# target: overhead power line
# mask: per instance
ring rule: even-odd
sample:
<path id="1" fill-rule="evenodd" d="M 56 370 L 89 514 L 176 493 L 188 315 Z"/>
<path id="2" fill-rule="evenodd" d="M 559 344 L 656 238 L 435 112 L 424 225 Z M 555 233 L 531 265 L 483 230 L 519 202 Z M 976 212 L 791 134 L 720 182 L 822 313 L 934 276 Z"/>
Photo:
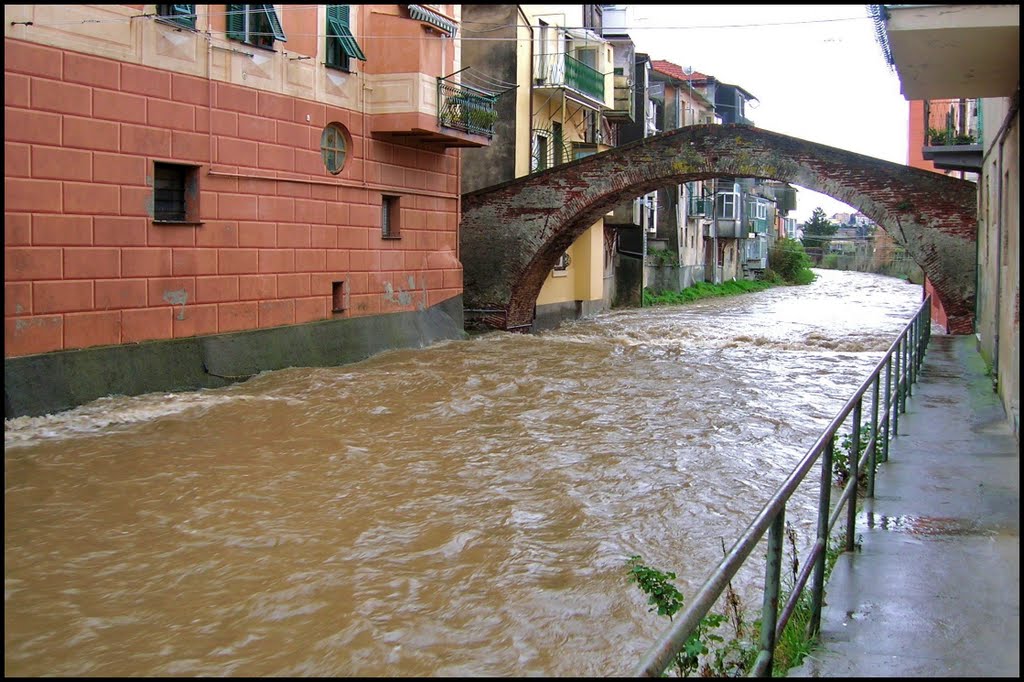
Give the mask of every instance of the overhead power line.
<path id="1" fill-rule="evenodd" d="M 635 25 L 615 28 L 625 31 L 667 30 L 680 31 L 757 28 L 781 26 L 808 25 L 849 21 L 866 21 L 872 18 L 865 14 L 861 16 L 759 23 L 668 26 Z M 146 18 L 174 19 L 176 15 L 161 15 L 154 13 L 145 13 L 118 18 L 104 19 L 93 18 L 44 23 L 32 22 L 29 26 L 42 27 L 59 27 L 86 24 L 125 24 L 135 19 Z M 464 32 L 489 32 L 503 29 L 526 28 L 539 29 L 540 25 L 497 24 L 467 21 L 458 22 Z M 531 39 L 514 37 L 486 38 L 467 38 L 463 36 L 455 39 L 482 41 L 517 42 Z M 285 5 L 274 9 L 282 13 L 314 9 L 318 5 Z M 207 10 L 195 12 L 195 17 L 225 17 L 232 12 Z M 582 26 L 549 26 L 553 28 L 563 30 L 591 30 Z M 327 33 L 291 33 L 298 37 L 325 37 Z M 357 38 L 419 39 L 359 34 Z M 468 27 L 474 25 L 486 26 L 489 28 L 476 30 Z M 69 11 L 76 11 L 75 5 L 67 6 Z M 12 20 L 11 25 L 27 23 Z"/>

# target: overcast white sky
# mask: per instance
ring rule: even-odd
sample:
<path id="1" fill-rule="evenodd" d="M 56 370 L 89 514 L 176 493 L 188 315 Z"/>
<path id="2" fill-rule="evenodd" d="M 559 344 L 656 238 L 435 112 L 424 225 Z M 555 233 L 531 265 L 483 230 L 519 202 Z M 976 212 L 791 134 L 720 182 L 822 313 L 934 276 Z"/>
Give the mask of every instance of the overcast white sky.
<path id="1" fill-rule="evenodd" d="M 907 162 L 908 104 L 900 93 L 898 76 L 886 65 L 865 5 L 661 5 L 635 4 L 627 5 L 627 30 L 638 51 L 715 77 L 719 80 L 740 86 L 760 99 L 746 115 L 758 127 L 898 163 Z M 835 199 L 801 188 L 795 216 L 802 224 L 819 205 L 829 214 L 852 209 Z"/>

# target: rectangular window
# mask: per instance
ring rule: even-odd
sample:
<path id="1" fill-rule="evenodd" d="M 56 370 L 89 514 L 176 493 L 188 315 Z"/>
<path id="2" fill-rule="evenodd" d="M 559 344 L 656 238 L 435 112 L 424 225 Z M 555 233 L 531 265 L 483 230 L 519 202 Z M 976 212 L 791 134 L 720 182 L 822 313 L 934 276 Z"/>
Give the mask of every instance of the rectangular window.
<path id="1" fill-rule="evenodd" d="M 549 165 L 549 143 L 547 135 L 537 132 L 534 137 L 533 152 L 531 162 L 532 171 L 541 171 L 547 169 Z"/>
<path id="2" fill-rule="evenodd" d="M 724 192 L 718 194 L 716 201 L 716 210 L 718 219 L 731 220 L 738 220 L 737 209 L 739 202 L 739 195 L 736 193 L 730 193 Z"/>
<path id="3" fill-rule="evenodd" d="M 179 25 L 191 29 L 195 29 L 196 16 L 194 4 L 168 4 L 166 5 L 157 5 L 157 15 L 158 20 Z"/>
<path id="4" fill-rule="evenodd" d="M 756 207 L 756 216 L 758 220 L 767 220 L 767 202 L 758 201 Z"/>
<path id="5" fill-rule="evenodd" d="M 159 222 L 199 222 L 198 197 L 198 166 L 156 162 L 154 166 L 153 184 L 154 190 L 153 219 Z"/>
<path id="6" fill-rule="evenodd" d="M 562 277 L 567 275 L 568 268 L 571 263 L 571 259 L 567 251 L 561 255 L 553 268 L 552 276 L 557 277 Z"/>
<path id="7" fill-rule="evenodd" d="M 565 160 L 562 124 L 558 122 L 552 122 L 554 165 L 559 165 L 565 162 Z"/>
<path id="8" fill-rule="evenodd" d="M 239 5 L 228 4 L 227 9 L 227 38 L 255 46 L 272 49 L 275 40 L 286 42 L 286 38 L 275 10 L 273 4 L 261 4 Z"/>
<path id="9" fill-rule="evenodd" d="M 350 60 L 355 59 L 366 61 L 365 55 L 350 30 L 350 5 L 326 5 L 326 65 L 348 71 L 352 71 Z"/>
<path id="10" fill-rule="evenodd" d="M 395 239 L 400 238 L 400 197 L 394 196 L 382 195 L 382 237 L 388 239 Z"/>

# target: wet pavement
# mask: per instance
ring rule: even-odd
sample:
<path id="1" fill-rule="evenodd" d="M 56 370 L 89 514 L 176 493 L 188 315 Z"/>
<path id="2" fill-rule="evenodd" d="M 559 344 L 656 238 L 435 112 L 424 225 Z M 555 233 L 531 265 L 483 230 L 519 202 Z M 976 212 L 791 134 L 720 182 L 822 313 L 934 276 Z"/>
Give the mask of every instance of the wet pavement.
<path id="1" fill-rule="evenodd" d="M 786 677 L 1019 677 L 1019 448 L 977 349 L 975 336 L 932 336 L 919 378 L 899 420 L 899 435 L 890 442 L 889 461 L 879 467 L 874 500 L 866 500 L 857 522 L 858 551 L 841 554 L 827 584 L 820 643 L 799 667 L 791 668 Z"/>

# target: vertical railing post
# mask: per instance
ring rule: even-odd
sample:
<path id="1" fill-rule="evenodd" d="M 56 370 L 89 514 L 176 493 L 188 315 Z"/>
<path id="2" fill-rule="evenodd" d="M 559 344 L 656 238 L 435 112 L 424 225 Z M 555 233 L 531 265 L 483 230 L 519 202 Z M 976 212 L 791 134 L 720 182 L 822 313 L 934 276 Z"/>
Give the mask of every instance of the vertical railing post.
<path id="1" fill-rule="evenodd" d="M 906 400 L 908 392 L 907 386 L 908 382 L 909 336 L 906 333 L 901 341 L 901 348 L 902 352 L 901 361 L 900 394 L 900 406 L 899 410 L 902 415 L 906 410 Z"/>
<path id="2" fill-rule="evenodd" d="M 919 316 L 915 316 L 910 325 L 911 334 L 908 346 L 909 357 L 908 370 L 908 377 L 907 396 L 913 396 L 913 385 L 916 381 L 917 364 L 918 334 L 917 330 L 919 323 Z"/>
<path id="3" fill-rule="evenodd" d="M 822 545 L 822 551 L 816 559 L 814 571 L 812 578 L 811 605 L 811 613 L 806 634 L 812 638 L 819 632 L 823 602 L 824 584 L 829 538 L 829 520 L 831 509 L 832 470 L 834 449 L 834 438 L 829 438 L 824 448 L 821 459 L 821 468 L 817 531 L 817 542 Z"/>
<path id="4" fill-rule="evenodd" d="M 892 363 L 892 354 L 886 357 L 884 403 L 886 419 L 885 427 L 882 431 L 883 435 L 882 455 L 881 462 L 887 462 L 888 458 L 890 434 L 890 430 L 892 426 L 891 409 L 891 385 Z"/>
<path id="5" fill-rule="evenodd" d="M 922 312 L 918 343 L 918 366 L 917 377 L 920 374 L 920 370 L 923 366 L 924 357 L 930 336 L 931 324 L 931 312 L 929 303 Z"/>
<path id="6" fill-rule="evenodd" d="M 767 662 L 764 676 L 771 677 L 772 672 L 775 644 L 775 635 L 778 613 L 779 596 L 781 589 L 781 568 L 785 527 L 785 507 L 783 507 L 776 516 L 769 530 L 766 564 L 764 599 L 762 609 L 762 620 L 760 636 L 760 658 L 767 656 Z"/>
<path id="7" fill-rule="evenodd" d="M 876 373 L 872 389 L 872 411 L 869 446 L 869 454 L 867 462 L 868 470 L 868 479 L 867 484 L 866 497 L 870 498 L 874 498 L 875 479 L 875 472 L 877 463 L 878 439 L 879 401 L 879 385 L 880 375 Z"/>
<path id="8" fill-rule="evenodd" d="M 856 400 L 852 414 L 852 419 L 851 448 L 848 459 L 849 478 L 847 484 L 853 487 L 848 502 L 846 536 L 846 551 L 852 552 L 855 548 L 854 543 L 859 471 L 858 470 L 860 425 L 863 396 Z"/>
<path id="9" fill-rule="evenodd" d="M 900 401 L 900 370 L 902 355 L 902 348 L 899 342 L 897 342 L 897 348 L 895 349 L 893 357 L 894 361 L 893 405 L 892 418 L 892 433 L 893 437 L 898 436 L 898 428 Z"/>

